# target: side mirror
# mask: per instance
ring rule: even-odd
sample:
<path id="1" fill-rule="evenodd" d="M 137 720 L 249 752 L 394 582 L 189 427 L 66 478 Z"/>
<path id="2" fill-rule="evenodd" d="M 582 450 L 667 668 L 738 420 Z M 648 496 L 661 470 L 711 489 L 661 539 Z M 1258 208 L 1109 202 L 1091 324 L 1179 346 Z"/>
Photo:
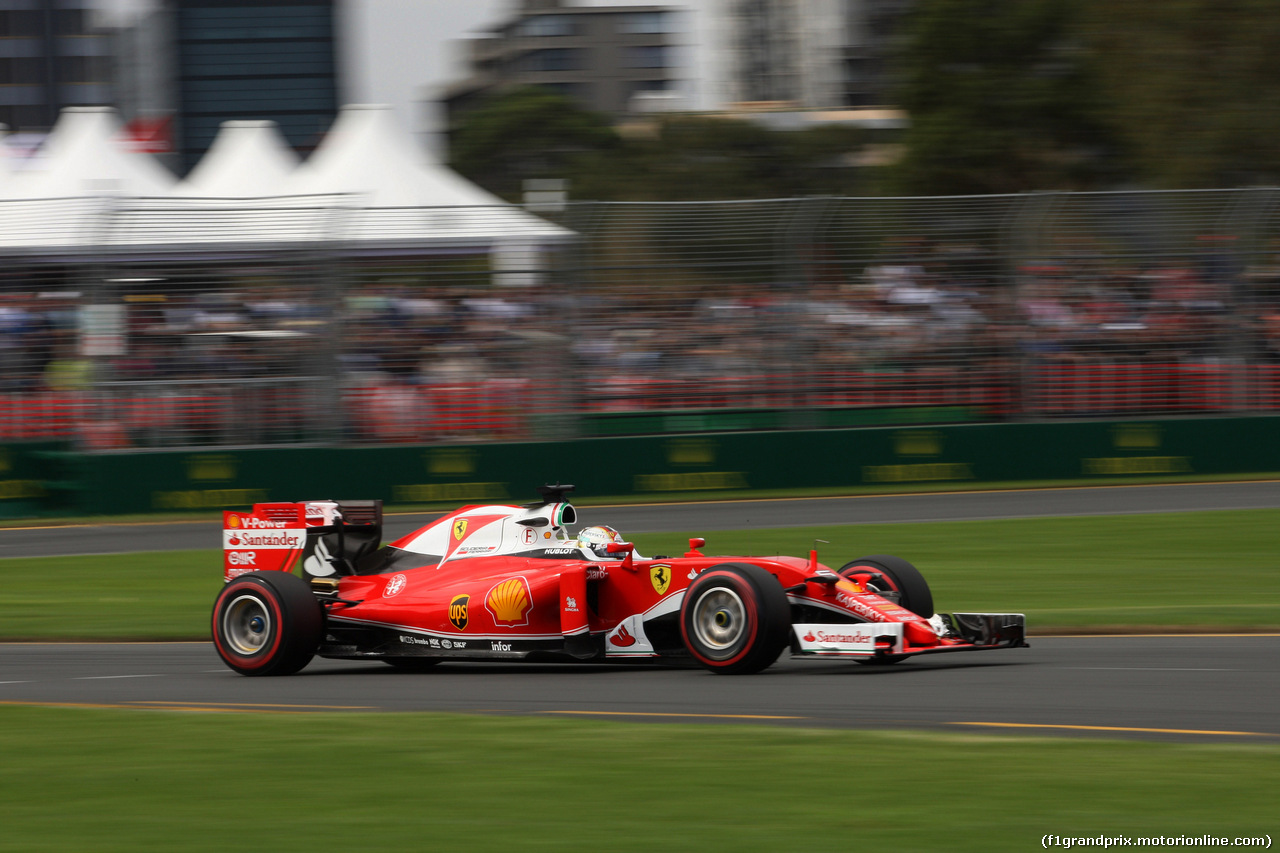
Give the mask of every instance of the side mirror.
<path id="1" fill-rule="evenodd" d="M 703 556 L 699 549 L 705 546 L 706 542 L 705 538 L 694 537 L 689 539 L 689 545 L 690 551 L 684 555 L 687 556 Z"/>
<path id="2" fill-rule="evenodd" d="M 606 552 L 610 554 L 625 554 L 621 567 L 629 571 L 635 571 L 633 560 L 634 544 L 629 542 L 609 542 L 606 546 Z"/>

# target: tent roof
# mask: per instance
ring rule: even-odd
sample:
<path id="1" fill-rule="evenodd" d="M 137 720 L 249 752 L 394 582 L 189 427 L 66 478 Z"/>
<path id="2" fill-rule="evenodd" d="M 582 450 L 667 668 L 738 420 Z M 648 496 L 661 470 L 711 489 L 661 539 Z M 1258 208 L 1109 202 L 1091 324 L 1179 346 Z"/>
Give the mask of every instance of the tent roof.
<path id="1" fill-rule="evenodd" d="M 351 194 L 355 214 L 348 237 L 360 244 L 471 241 L 563 240 L 574 233 L 530 214 L 476 186 L 443 165 L 429 159 L 399 125 L 391 108 L 383 105 L 351 105 L 344 108 L 317 150 L 294 174 L 289 187 L 296 194 Z"/>
<path id="2" fill-rule="evenodd" d="M 299 163 L 299 159 L 272 121 L 229 121 L 223 123 L 215 140 L 196 166 L 176 189 L 175 194 L 213 198 L 248 198 L 282 194 Z"/>
<path id="3" fill-rule="evenodd" d="M 504 201 L 460 177 L 447 167 L 430 161 L 397 122 L 391 108 L 383 105 L 350 105 L 343 108 L 334 124 L 317 149 L 296 173 L 292 191 L 296 193 L 360 193 L 362 207 L 374 207 L 506 205 Z"/>
<path id="4" fill-rule="evenodd" d="M 300 167 L 269 122 L 227 122 L 205 156 L 181 187 L 151 155 L 133 153 L 115 141 L 119 126 L 113 111 L 106 108 L 67 108 L 46 144 L 40 168 L 19 172 L 0 182 L 0 248 L 38 253 L 54 249 L 81 255 L 109 246 L 150 253 L 278 251 L 281 247 L 339 243 L 356 252 L 485 251 L 501 244 L 511 250 L 571 239 L 575 234 L 490 195 L 441 165 L 429 162 L 395 120 L 389 107 L 346 107 L 312 158 Z"/>
<path id="5" fill-rule="evenodd" d="M 35 167 L 14 175 L 4 185 L 4 196 L 11 198 L 63 198 L 110 195 L 121 196 L 155 196 L 170 193 L 177 179 L 150 155 L 129 151 L 119 140 L 120 123 L 113 109 L 106 107 L 70 107 L 63 110 L 43 149 L 43 155 Z"/>

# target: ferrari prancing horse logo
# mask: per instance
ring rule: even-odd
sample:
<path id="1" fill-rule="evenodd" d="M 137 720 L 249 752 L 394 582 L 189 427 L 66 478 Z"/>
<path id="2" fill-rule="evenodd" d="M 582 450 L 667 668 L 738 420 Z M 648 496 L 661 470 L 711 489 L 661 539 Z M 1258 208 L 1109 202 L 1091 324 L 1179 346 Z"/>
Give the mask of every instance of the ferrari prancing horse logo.
<path id="1" fill-rule="evenodd" d="M 452 530 L 454 539 L 460 542 L 464 535 L 468 525 L 468 520 L 464 518 L 455 521 Z"/>
<path id="2" fill-rule="evenodd" d="M 670 565 L 656 565 L 649 568 L 650 582 L 658 595 L 664 595 L 669 587 L 671 579 Z"/>

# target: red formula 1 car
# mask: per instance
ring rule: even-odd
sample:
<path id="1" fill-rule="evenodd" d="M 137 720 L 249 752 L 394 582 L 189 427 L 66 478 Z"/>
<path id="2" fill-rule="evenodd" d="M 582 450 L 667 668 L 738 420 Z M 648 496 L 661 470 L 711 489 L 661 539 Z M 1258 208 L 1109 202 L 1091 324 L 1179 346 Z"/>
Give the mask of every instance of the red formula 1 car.
<path id="1" fill-rule="evenodd" d="M 467 506 L 381 548 L 381 503 L 376 501 L 257 503 L 252 512 L 224 512 L 224 587 L 213 606 L 212 633 L 217 651 L 229 667 L 248 676 L 297 673 L 317 654 L 328 658 L 381 660 L 399 668 L 421 670 L 445 660 L 691 660 L 717 673 L 754 673 L 771 665 L 786 647 L 799 657 L 844 657 L 889 664 L 918 654 L 1025 646 L 1023 614 L 934 613 L 931 591 L 920 573 L 903 559 L 879 555 L 853 560 L 834 572 L 815 558 L 704 556 L 704 540 L 694 538 L 683 556 L 643 558 L 610 527 L 592 527 L 570 536 L 577 514 L 566 498 L 572 485 L 540 488 L 543 500 L 524 506 Z"/>

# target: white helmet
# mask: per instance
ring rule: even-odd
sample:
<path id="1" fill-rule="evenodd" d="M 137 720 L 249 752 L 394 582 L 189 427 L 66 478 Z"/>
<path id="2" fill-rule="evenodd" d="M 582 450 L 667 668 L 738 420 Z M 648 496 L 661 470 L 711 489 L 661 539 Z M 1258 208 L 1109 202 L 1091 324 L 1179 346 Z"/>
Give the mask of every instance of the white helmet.
<path id="1" fill-rule="evenodd" d="M 599 556 L 606 556 L 608 543 L 624 541 L 620 533 L 611 527 L 601 525 L 585 528 L 578 533 L 578 542 L 581 547 L 589 549 Z"/>

